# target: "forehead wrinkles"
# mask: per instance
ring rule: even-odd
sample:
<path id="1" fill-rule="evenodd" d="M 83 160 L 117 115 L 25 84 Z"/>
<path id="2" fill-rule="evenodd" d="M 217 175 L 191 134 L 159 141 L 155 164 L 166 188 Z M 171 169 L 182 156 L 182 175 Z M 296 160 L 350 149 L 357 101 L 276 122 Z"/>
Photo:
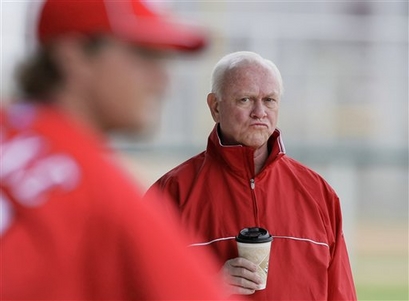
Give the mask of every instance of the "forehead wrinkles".
<path id="1" fill-rule="evenodd" d="M 279 88 L 278 81 L 274 72 L 271 68 L 258 64 L 247 64 L 235 67 L 227 71 L 225 75 L 222 92 L 226 96 L 230 96 L 236 93 L 256 93 L 254 94 L 264 93 L 269 94 L 274 93 L 278 93 Z"/>

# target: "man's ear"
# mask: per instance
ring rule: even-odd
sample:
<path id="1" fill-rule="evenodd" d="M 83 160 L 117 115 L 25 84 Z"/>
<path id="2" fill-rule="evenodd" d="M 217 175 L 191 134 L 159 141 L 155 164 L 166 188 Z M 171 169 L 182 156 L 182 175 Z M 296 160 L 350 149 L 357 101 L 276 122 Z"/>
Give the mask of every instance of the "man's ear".
<path id="1" fill-rule="evenodd" d="M 217 98 L 215 93 L 209 93 L 207 97 L 207 103 L 212 115 L 213 119 L 216 123 L 219 122 L 219 101 Z"/>

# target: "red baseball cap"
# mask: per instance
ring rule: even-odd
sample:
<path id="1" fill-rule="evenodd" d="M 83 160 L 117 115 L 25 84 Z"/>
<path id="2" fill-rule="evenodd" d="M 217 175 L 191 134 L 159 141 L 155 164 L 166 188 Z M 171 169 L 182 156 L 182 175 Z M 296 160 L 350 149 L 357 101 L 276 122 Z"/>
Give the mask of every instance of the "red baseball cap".
<path id="1" fill-rule="evenodd" d="M 38 29 L 38 38 L 41 44 L 46 44 L 56 38 L 70 33 L 95 34 L 110 34 L 125 40 L 146 46 L 165 49 L 172 49 L 186 51 L 192 51 L 200 49 L 206 45 L 207 39 L 203 30 L 195 26 L 191 25 L 183 24 L 178 21 L 158 12 L 154 11 L 147 1 L 138 0 L 47 0 L 42 8 L 39 19 Z"/>

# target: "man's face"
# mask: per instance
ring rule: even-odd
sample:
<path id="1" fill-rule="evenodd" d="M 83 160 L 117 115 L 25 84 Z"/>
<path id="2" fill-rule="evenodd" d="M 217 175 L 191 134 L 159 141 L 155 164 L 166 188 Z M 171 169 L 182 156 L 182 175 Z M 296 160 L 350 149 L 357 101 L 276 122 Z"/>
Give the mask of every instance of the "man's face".
<path id="1" fill-rule="evenodd" d="M 242 144 L 257 149 L 264 145 L 274 131 L 277 123 L 280 98 L 280 86 L 276 75 L 270 68 L 257 64 L 247 64 L 229 71 L 224 82 L 221 99 L 217 99 L 216 95 L 210 94 L 208 98 L 208 103 L 212 113 L 213 119 L 221 124 L 220 125 L 223 144 Z"/>
<path id="2" fill-rule="evenodd" d="M 166 86 L 167 81 L 167 77 L 164 71 L 161 60 L 152 52 L 136 48 L 128 44 L 115 40 L 110 40 L 101 50 L 92 57 L 90 65 L 92 71 L 90 79 L 87 83 L 88 98 L 93 106 L 94 117 L 101 128 L 105 130 L 119 129 L 140 132 L 151 126 L 160 119 L 160 99 Z"/>

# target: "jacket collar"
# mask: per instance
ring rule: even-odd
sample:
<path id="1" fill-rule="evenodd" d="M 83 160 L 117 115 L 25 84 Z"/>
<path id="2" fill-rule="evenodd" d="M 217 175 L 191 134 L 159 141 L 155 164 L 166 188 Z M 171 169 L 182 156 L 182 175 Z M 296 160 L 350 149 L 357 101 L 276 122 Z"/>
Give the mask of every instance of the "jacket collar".
<path id="1" fill-rule="evenodd" d="M 250 177 L 254 177 L 254 149 L 241 145 L 223 145 L 219 135 L 219 124 L 216 124 L 209 136 L 208 140 L 207 151 L 208 154 L 222 161 L 222 164 L 236 173 L 240 173 Z M 277 128 L 270 137 L 267 143 L 270 153 L 263 169 L 260 173 L 261 174 L 272 165 L 272 163 L 285 154 L 285 148 L 281 138 L 281 132 Z"/>

